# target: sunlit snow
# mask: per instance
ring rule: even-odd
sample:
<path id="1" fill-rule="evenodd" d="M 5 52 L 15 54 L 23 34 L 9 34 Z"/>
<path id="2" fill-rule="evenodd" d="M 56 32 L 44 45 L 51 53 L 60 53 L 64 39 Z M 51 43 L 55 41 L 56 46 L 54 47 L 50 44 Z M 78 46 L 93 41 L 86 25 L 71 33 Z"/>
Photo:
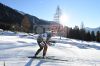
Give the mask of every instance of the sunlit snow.
<path id="1" fill-rule="evenodd" d="M 36 39 L 38 35 L 23 33 L 17 33 L 9 31 L 3 31 L 5 32 L 0 32 L 0 66 L 4 66 L 5 63 L 5 66 L 81 66 L 79 65 L 84 66 L 100 66 L 100 43 L 94 42 L 89 42 L 77 40 L 66 38 L 62 37 L 60 40 L 59 36 L 54 36 L 53 35 L 52 40 L 56 41 L 56 43 L 52 43 L 52 44 L 53 45 L 48 47 L 47 55 L 45 56 L 49 57 L 49 56 L 54 58 L 57 59 L 62 59 L 60 60 L 41 59 L 32 59 L 27 57 L 30 56 L 34 56 L 35 53 L 38 48 L 39 48 L 37 43 L 36 40 Z M 41 53 L 37 56 L 42 56 L 42 51 Z M 69 60 L 67 61 L 60 61 L 62 60 Z"/>

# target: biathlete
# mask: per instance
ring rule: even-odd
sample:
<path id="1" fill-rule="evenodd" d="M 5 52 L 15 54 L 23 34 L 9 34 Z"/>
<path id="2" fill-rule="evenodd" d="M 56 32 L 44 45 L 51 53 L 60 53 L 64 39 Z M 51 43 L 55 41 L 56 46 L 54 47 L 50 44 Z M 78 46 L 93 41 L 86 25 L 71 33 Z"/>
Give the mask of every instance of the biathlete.
<path id="1" fill-rule="evenodd" d="M 48 45 L 50 45 L 49 41 L 52 35 L 51 33 L 42 33 L 44 34 L 40 34 L 37 39 L 37 42 L 39 46 L 39 48 L 36 52 L 34 57 L 38 57 L 37 56 L 43 49 L 43 57 L 44 59 L 48 48 Z"/>

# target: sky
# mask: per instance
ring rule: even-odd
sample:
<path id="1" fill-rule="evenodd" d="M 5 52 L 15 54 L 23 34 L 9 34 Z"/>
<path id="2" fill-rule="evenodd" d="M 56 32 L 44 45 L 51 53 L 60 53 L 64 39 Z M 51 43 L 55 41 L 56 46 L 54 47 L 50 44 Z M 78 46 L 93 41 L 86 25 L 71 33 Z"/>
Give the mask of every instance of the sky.
<path id="1" fill-rule="evenodd" d="M 56 12 L 56 11 L 58 4 L 60 8 L 62 13 L 65 15 L 66 15 L 66 22 L 62 23 L 65 25 L 71 27 L 77 26 L 81 27 L 80 26 L 83 21 L 85 27 L 96 28 L 96 27 L 100 27 L 100 0 L 0 0 L 0 3 L 2 3 L 8 6 L 13 8 L 14 9 L 30 14 L 39 18 L 42 19 L 50 21 L 53 21 L 54 19 L 54 15 Z"/>

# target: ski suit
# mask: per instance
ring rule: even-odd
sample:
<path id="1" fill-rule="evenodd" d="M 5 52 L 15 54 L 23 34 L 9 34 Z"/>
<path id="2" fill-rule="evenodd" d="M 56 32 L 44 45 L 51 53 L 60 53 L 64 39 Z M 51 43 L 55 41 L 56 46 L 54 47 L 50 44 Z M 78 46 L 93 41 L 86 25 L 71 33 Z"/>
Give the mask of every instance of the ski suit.
<path id="1" fill-rule="evenodd" d="M 47 34 L 45 32 L 44 34 L 40 34 L 37 39 L 37 42 L 40 48 L 39 48 L 35 54 L 35 58 L 43 49 L 43 59 L 45 57 L 47 50 L 48 46 L 47 45 Z"/>

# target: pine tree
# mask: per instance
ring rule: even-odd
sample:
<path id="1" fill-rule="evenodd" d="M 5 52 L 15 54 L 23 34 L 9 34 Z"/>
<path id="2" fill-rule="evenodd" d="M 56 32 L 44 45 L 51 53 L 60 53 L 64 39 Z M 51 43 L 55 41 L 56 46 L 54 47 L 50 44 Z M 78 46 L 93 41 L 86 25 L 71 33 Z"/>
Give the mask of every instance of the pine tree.
<path id="1" fill-rule="evenodd" d="M 91 34 L 91 40 L 94 41 L 96 40 L 96 37 L 94 31 L 92 31 Z"/>
<path id="2" fill-rule="evenodd" d="M 75 26 L 73 30 L 74 30 L 74 32 L 73 36 L 75 39 L 79 39 L 80 34 L 79 31 L 79 27 L 77 26 Z"/>
<path id="3" fill-rule="evenodd" d="M 81 40 L 85 40 L 86 36 L 85 38 L 86 35 L 86 33 L 85 29 L 80 29 L 80 38 Z"/>
<path id="4" fill-rule="evenodd" d="M 96 41 L 99 42 L 100 42 L 100 32 L 98 31 L 97 30 L 96 37 Z"/>
<path id="5" fill-rule="evenodd" d="M 86 39 L 87 41 L 91 41 L 91 35 L 89 31 L 88 31 L 86 35 Z"/>
<path id="6" fill-rule="evenodd" d="M 68 38 L 73 38 L 73 29 L 71 27 L 69 30 Z"/>
<path id="7" fill-rule="evenodd" d="M 85 23 L 81 22 L 80 31 L 80 38 L 81 40 L 85 40 L 86 36 L 85 38 L 86 35 L 86 32 L 84 28 L 84 24 Z"/>

